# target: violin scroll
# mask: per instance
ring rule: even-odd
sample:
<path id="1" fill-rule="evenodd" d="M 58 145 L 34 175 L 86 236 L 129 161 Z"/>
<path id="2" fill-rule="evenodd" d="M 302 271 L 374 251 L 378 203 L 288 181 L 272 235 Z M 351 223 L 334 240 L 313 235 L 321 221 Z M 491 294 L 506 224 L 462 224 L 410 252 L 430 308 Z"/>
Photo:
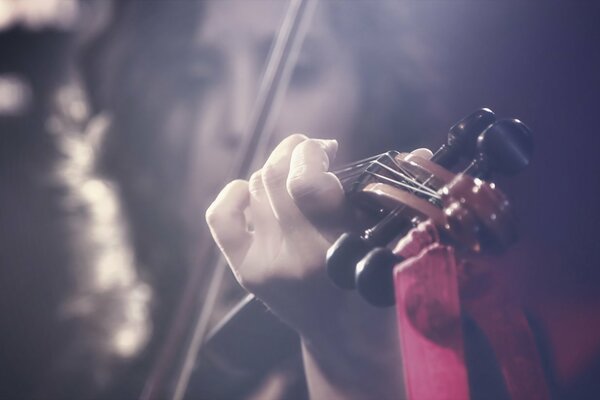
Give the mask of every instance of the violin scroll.
<path id="1" fill-rule="evenodd" d="M 402 231 L 410 229 L 410 222 L 396 217 L 396 214 L 400 215 L 402 210 L 394 210 L 375 226 L 367 230 L 361 235 L 353 233 L 345 233 L 328 249 L 326 261 L 328 276 L 335 285 L 343 289 L 352 289 L 356 287 L 354 266 L 374 247 L 385 245 Z M 472 159 L 477 147 L 477 140 L 480 135 L 484 131 L 496 121 L 496 115 L 489 108 L 481 108 L 466 116 L 449 129 L 447 143 L 441 146 L 433 155 L 430 161 L 444 167 L 449 168 L 455 165 L 461 158 Z M 397 156 L 387 156 L 387 160 L 395 160 Z M 430 179 L 434 178 L 430 173 L 424 179 Z"/>
<path id="2" fill-rule="evenodd" d="M 514 174 L 526 167 L 529 163 L 533 147 L 530 130 L 519 120 L 502 120 L 488 127 L 478 138 L 476 147 L 479 153 L 463 174 L 458 175 L 439 191 L 442 200 L 445 223 L 438 225 L 447 241 L 464 251 L 477 253 L 483 251 L 498 253 L 504 250 L 516 241 L 516 221 L 507 198 L 495 185 L 467 175 L 469 172 L 476 176 L 488 176 L 492 171 L 507 174 Z M 360 294 L 370 303 L 380 307 L 393 305 L 395 301 L 392 283 L 393 267 L 403 260 L 386 248 L 375 248 L 356 265 L 355 281 Z"/>
<path id="3" fill-rule="evenodd" d="M 444 206 L 443 211 L 446 219 L 444 224 L 436 224 L 444 241 L 454 245 L 460 253 L 478 253 L 485 252 L 500 253 L 516 241 L 516 222 L 508 199 L 490 183 L 460 173 L 451 183 L 442 189 Z M 368 302 L 377 307 L 388 307 L 395 305 L 395 296 L 393 282 L 393 272 L 396 265 L 404 261 L 403 257 L 394 253 L 388 247 L 375 247 L 356 265 L 355 283 L 359 294 Z"/>

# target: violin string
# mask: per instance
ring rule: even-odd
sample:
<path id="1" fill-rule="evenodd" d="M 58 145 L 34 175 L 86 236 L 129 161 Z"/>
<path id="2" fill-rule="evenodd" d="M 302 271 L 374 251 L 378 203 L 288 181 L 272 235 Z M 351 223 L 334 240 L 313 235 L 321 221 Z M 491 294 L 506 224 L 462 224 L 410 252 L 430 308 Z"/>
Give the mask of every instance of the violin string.
<path id="1" fill-rule="evenodd" d="M 383 218 L 372 227 L 369 231 L 378 231 L 382 226 L 386 226 L 390 221 L 402 215 L 403 213 L 408 207 L 406 204 L 400 204 L 391 211 Z M 435 179 L 435 174 L 430 173 L 428 177 L 421 183 L 426 186 L 434 177 Z M 392 161 L 399 169 L 404 170 L 401 165 L 397 161 L 395 157 L 389 157 Z M 383 177 L 392 181 L 394 180 L 390 178 Z M 435 197 L 439 199 L 439 196 L 435 196 Z M 413 174 L 408 173 L 409 176 Z"/>
<path id="2" fill-rule="evenodd" d="M 357 177 L 363 174 L 366 169 L 371 165 L 373 160 L 381 157 L 385 153 L 381 153 L 370 157 L 365 158 L 343 166 L 339 169 L 332 172 L 339 180 L 345 192 L 349 191 L 351 187 L 349 184 L 355 182 Z"/>
<path id="3" fill-rule="evenodd" d="M 397 164 L 396 164 L 400 170 L 400 171 L 394 169 L 385 164 L 381 163 L 378 159 L 374 163 L 374 164 L 379 166 L 386 170 L 392 174 L 400 177 L 406 180 L 412 180 L 416 179 L 414 176 Z"/>
<path id="4" fill-rule="evenodd" d="M 375 231 L 379 230 L 381 226 L 385 226 L 392 220 L 398 217 L 403 214 L 403 213 L 407 208 L 407 204 L 400 204 L 391 211 L 383 218 L 370 229 L 370 231 Z M 423 181 L 423 184 L 427 184 L 427 183 L 436 176 L 434 174 L 430 174 L 428 178 Z M 400 168 L 400 165 L 393 159 L 394 164 Z"/>
<path id="5" fill-rule="evenodd" d="M 417 184 L 423 188 L 425 190 L 431 190 L 436 193 L 439 191 L 435 188 L 430 188 L 427 184 L 436 176 L 428 171 L 429 175 L 426 179 L 421 182 L 417 180 L 416 176 L 402 166 L 395 157 L 390 157 L 391 161 L 396 165 L 398 169 L 402 170 L 405 173 L 413 178 Z"/>
<path id="6" fill-rule="evenodd" d="M 355 179 L 364 173 L 364 171 L 360 171 L 352 175 L 350 175 L 339 180 L 342 185 L 343 186 L 347 185 L 348 182 L 353 182 L 357 180 Z"/>
<path id="7" fill-rule="evenodd" d="M 391 158 L 392 161 L 397 168 L 402 171 L 406 174 L 416 179 L 416 176 L 406 169 L 399 163 L 397 159 L 393 158 Z"/>
<path id="8" fill-rule="evenodd" d="M 353 162 L 342 166 L 338 169 L 331 172 L 339 177 L 339 175 L 354 171 L 358 169 L 376 159 L 382 156 L 384 153 L 372 156 L 359 160 Z"/>
<path id="9" fill-rule="evenodd" d="M 409 176 L 414 179 L 417 179 L 416 175 L 414 174 L 403 166 L 395 157 L 390 157 L 390 158 L 392 162 L 397 168 L 397 169 L 401 171 L 405 174 Z"/>
<path id="10" fill-rule="evenodd" d="M 413 183 L 418 188 L 420 192 L 426 193 L 432 196 L 435 196 L 437 192 L 433 190 L 427 186 L 418 181 L 413 175 L 409 173 L 403 174 L 386 165 L 379 162 L 375 160 L 375 164 L 380 166 L 391 173 L 402 178 L 406 181 Z M 386 176 L 387 181 L 395 182 L 399 185 L 406 186 L 400 182 Z M 378 175 L 370 174 L 377 177 L 382 176 L 383 175 Z M 405 170 L 400 167 L 403 171 Z"/>
<path id="11" fill-rule="evenodd" d="M 385 169 L 391 173 L 400 177 L 407 181 L 412 182 L 421 187 L 422 191 L 429 191 L 429 195 L 435 195 L 435 191 L 424 185 L 420 185 L 422 184 L 416 180 L 416 177 L 404 168 L 388 153 L 384 153 L 377 156 L 370 157 L 366 159 L 359 161 L 353 164 L 365 164 L 364 160 L 371 160 L 375 159 L 376 160 L 370 164 L 373 165 L 377 165 Z M 382 163 L 378 160 L 381 156 L 386 157 L 392 161 L 396 166 L 404 172 L 404 175 L 396 170 Z M 345 176 L 340 179 L 344 183 L 354 177 L 363 173 L 363 171 L 356 171 L 351 175 Z M 406 186 L 399 183 L 399 181 L 396 181 L 390 178 L 385 179 L 389 182 L 395 182 L 402 186 Z M 372 172 L 371 175 L 376 176 L 382 176 L 380 175 L 374 175 Z"/>
<path id="12" fill-rule="evenodd" d="M 395 208 L 390 212 L 383 218 L 372 228 L 369 230 L 375 231 L 379 229 L 379 227 L 387 225 L 389 221 L 401 215 L 407 207 L 404 203 Z M 432 174 L 423 182 L 426 183 L 431 180 L 435 176 Z M 395 164 L 398 165 L 395 160 L 394 161 Z"/>
<path id="13" fill-rule="evenodd" d="M 412 193 L 419 192 L 431 198 L 440 199 L 436 190 L 426 185 L 436 176 L 431 173 L 423 182 L 419 182 L 414 174 L 406 168 L 394 157 L 388 152 L 358 160 L 333 171 L 344 187 L 349 182 L 366 172 L 370 175 L 391 183 L 394 185 L 406 188 Z M 365 165 L 377 165 L 385 169 L 395 175 L 400 177 L 405 181 L 417 185 L 412 187 L 408 184 L 370 171 L 366 171 Z M 397 207 L 380 220 L 373 228 L 374 230 L 378 226 L 387 224 L 389 220 L 398 217 L 406 208 L 405 204 Z M 396 166 L 398 170 L 395 170 L 380 161 L 384 156 Z"/>
<path id="14" fill-rule="evenodd" d="M 401 175 L 396 171 L 381 163 L 378 159 L 385 157 L 391 161 L 394 165 L 418 184 L 416 180 L 416 176 L 399 164 L 395 157 L 392 157 L 389 152 L 382 153 L 359 160 L 345 165 L 333 171 L 333 172 L 343 184 L 347 183 L 363 173 L 365 169 L 364 165 L 379 165 L 396 175 L 402 176 L 405 180 L 409 179 Z M 430 189 L 425 185 L 421 185 L 425 190 Z"/>
<path id="15" fill-rule="evenodd" d="M 412 186 L 406 183 L 399 181 L 393 179 L 377 173 L 371 171 L 367 171 L 367 173 L 375 177 L 376 177 L 385 182 L 391 183 L 393 185 L 400 186 L 408 189 L 413 191 L 411 192 L 418 192 L 433 198 L 440 200 L 441 196 L 434 192 L 423 190 L 418 186 Z"/>
<path id="16" fill-rule="evenodd" d="M 341 182 L 347 181 L 356 177 L 359 176 L 364 173 L 365 168 L 360 168 L 353 172 L 341 175 L 336 175 L 336 176 Z"/>

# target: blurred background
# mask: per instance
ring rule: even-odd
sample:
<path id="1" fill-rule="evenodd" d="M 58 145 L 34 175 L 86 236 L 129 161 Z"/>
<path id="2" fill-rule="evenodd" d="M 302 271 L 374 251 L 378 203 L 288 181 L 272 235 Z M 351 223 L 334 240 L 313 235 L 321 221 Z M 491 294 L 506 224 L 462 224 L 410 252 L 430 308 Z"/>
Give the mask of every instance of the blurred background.
<path id="1" fill-rule="evenodd" d="M 289 4 L 282 0 L 179 1 L 107 0 L 0 0 L 0 349 L 0 397 L 8 399 L 137 399 L 162 364 L 165 383 L 159 398 L 168 397 L 196 316 L 206 296 L 212 271 L 204 252 L 209 243 L 203 212 L 225 182 L 243 143 L 268 56 Z M 478 107 L 490 107 L 501 117 L 518 117 L 533 130 L 537 147 L 531 168 L 514 180 L 498 180 L 513 200 L 520 218 L 521 241 L 507 256 L 506 271 L 514 285 L 513 295 L 537 316 L 546 335 L 548 360 L 558 399 L 595 398 L 600 391 L 600 272 L 598 260 L 598 136 L 597 119 L 600 89 L 600 6 L 594 2 L 554 2 L 542 5 L 534 2 L 420 1 L 317 1 L 286 89 L 268 127 L 269 138 L 259 150 L 265 155 L 280 139 L 294 132 L 340 140 L 339 163 L 391 149 L 438 148 L 452 124 Z M 213 324 L 244 294 L 227 274 L 211 319 Z"/>

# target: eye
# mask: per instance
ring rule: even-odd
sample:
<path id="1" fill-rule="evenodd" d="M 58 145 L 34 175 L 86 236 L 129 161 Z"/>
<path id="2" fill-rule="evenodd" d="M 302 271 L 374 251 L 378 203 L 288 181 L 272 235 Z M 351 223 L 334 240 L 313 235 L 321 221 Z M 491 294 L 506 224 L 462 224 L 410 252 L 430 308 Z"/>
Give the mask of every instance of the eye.
<path id="1" fill-rule="evenodd" d="M 181 52 L 177 55 L 170 58 L 170 63 L 175 66 L 174 73 L 174 77 L 181 90 L 194 89 L 208 89 L 218 84 L 223 78 L 223 59 L 219 49 L 213 46 L 198 46 Z"/>
<path id="2" fill-rule="evenodd" d="M 319 79 L 323 71 L 321 65 L 316 60 L 308 58 L 303 59 L 301 58 L 296 65 L 293 72 L 290 83 L 291 86 L 300 89 L 305 89 L 311 87 L 319 82 Z"/>
<path id="3" fill-rule="evenodd" d="M 182 72 L 183 74 L 182 79 L 188 84 L 195 86 L 199 86 L 208 87 L 217 83 L 222 77 L 221 69 L 217 67 L 216 63 L 212 60 L 208 59 L 196 60 L 187 64 Z"/>

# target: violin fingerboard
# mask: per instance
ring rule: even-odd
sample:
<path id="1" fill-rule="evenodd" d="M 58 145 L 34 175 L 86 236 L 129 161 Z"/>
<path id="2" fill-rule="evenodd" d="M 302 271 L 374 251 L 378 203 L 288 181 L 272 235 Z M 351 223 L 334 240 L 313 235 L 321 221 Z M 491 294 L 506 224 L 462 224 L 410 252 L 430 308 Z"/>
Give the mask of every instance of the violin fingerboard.
<path id="1" fill-rule="evenodd" d="M 434 243 L 415 257 L 411 258 L 396 266 L 394 280 L 396 295 L 397 319 L 402 355 L 407 394 L 408 400 L 427 399 L 454 400 L 470 398 L 467 366 L 465 360 L 457 271 L 453 249 Z"/>

